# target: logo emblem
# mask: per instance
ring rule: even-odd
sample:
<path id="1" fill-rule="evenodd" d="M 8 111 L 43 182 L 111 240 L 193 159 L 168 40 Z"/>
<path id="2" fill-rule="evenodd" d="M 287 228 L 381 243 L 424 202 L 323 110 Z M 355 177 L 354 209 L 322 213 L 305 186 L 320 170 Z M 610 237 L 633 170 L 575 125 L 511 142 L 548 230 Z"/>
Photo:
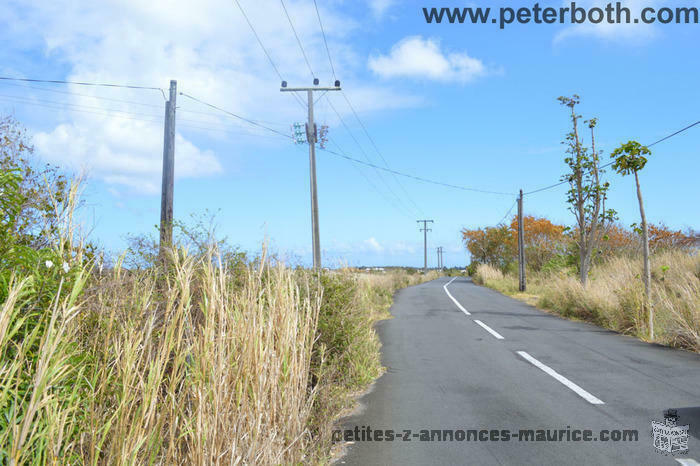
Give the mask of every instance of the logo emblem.
<path id="1" fill-rule="evenodd" d="M 689 425 L 679 426 L 677 424 L 679 418 L 675 409 L 670 409 L 664 412 L 664 421 L 660 422 L 655 420 L 651 420 L 653 443 L 657 451 L 666 455 L 671 455 L 684 454 L 688 452 L 689 432 Z"/>

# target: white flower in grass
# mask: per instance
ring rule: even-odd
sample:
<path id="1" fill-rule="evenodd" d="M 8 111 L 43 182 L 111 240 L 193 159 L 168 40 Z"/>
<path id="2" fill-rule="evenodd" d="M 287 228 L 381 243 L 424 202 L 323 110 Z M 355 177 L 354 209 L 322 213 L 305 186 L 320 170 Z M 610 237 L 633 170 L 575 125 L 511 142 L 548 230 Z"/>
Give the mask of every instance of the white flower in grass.
<path id="1" fill-rule="evenodd" d="M 63 266 L 62 266 L 64 273 L 68 273 L 70 269 L 69 264 L 67 262 L 63 262 Z"/>
<path id="2" fill-rule="evenodd" d="M 46 268 L 48 269 L 52 268 L 54 264 L 53 263 L 52 261 L 48 260 L 46 260 L 45 263 Z"/>

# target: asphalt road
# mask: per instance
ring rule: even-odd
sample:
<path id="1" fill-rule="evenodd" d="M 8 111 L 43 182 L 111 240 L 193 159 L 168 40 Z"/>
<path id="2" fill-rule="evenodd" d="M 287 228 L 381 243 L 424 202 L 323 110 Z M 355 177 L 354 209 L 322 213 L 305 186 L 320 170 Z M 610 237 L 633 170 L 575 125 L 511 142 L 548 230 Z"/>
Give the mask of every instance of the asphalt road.
<path id="1" fill-rule="evenodd" d="M 382 363 L 388 370 L 360 400 L 360 410 L 343 421 L 341 435 L 348 451 L 337 464 L 370 465 L 473 465 L 510 464 L 554 465 L 573 464 L 693 465 L 700 454 L 700 355 L 644 343 L 585 323 L 569 321 L 541 311 L 460 277 L 448 284 L 449 277 L 398 291 L 391 311 L 395 318 L 378 323 L 377 330 L 382 342 Z M 690 425 L 688 453 L 676 456 L 662 455 L 654 449 L 651 420 L 664 421 L 664 410 L 677 409 L 679 426 Z M 550 439 L 554 434 L 573 437 L 576 430 L 590 430 L 591 441 L 519 441 L 520 430 L 550 430 Z M 432 441 L 420 440 L 421 430 L 452 430 L 440 434 L 489 436 L 489 440 L 439 440 L 436 431 Z M 602 437 L 621 435 L 623 430 L 638 430 L 637 441 L 601 441 Z M 516 436 L 507 441 L 500 431 L 508 430 Z M 395 440 L 386 440 L 390 429 Z"/>

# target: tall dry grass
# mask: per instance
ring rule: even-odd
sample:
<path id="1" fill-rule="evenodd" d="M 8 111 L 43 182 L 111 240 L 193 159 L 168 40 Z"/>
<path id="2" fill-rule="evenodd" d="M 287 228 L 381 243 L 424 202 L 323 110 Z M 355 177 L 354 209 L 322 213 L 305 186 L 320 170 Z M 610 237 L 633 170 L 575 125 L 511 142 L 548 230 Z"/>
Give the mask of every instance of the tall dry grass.
<path id="1" fill-rule="evenodd" d="M 307 426 L 315 394 L 309 379 L 321 294 L 309 292 L 309 280 L 280 265 L 274 266 L 263 260 L 234 281 L 230 270 L 212 265 L 216 261 L 179 254 L 174 256 L 172 271 L 165 276 L 157 271 L 129 272 L 118 265 L 112 272 L 90 282 L 82 297 L 78 298 L 88 276 L 83 271 L 71 290 L 59 290 L 51 307 L 37 312 L 40 324 L 19 344 L 11 338 L 33 314 L 22 315 L 22 300 L 28 296 L 28 279 L 11 283 L 9 296 L 0 309 L 0 405 L 8 422 L 0 431 L 1 453 L 5 464 L 284 464 L 302 462 L 311 437 Z M 38 343 L 38 361 L 30 351 Z M 29 382 L 28 392 L 20 389 Z"/>
<path id="2" fill-rule="evenodd" d="M 71 286 L 59 289 L 47 309 L 32 309 L 30 313 L 43 321 L 22 345 L 11 338 L 27 317 L 26 298 L 33 292 L 25 279 L 11 282 L 10 293 L 0 309 L 0 407 L 9 420 L 0 431 L 0 454 L 6 464 L 289 464 L 325 462 L 330 446 L 330 432 L 335 418 L 352 403 L 352 394 L 380 375 L 379 342 L 372 323 L 386 316 L 394 290 L 435 277 L 396 273 L 368 276 L 346 271 L 319 274 L 291 269 L 264 259 L 231 270 L 211 256 L 201 257 L 177 250 L 167 272 L 156 268 L 135 271 L 123 268 L 121 260 L 109 271 L 92 270 L 88 265 L 76 266 Z M 41 354 L 35 365 L 31 351 L 37 344 Z M 31 383 L 29 392 L 17 389 Z"/>
<path id="3" fill-rule="evenodd" d="M 86 398 L 86 425 L 79 443 L 80 456 L 88 463 L 139 464 L 279 464 L 299 462 L 310 438 L 306 428 L 314 391 L 309 389 L 311 354 L 318 316 L 319 302 L 310 298 L 307 282 L 300 282 L 289 269 L 262 261 L 244 272 L 243 286 L 235 286 L 230 270 L 214 266 L 210 258 L 195 258 L 182 253 L 174 255 L 172 272 L 164 278 L 157 271 L 129 272 L 117 266 L 112 274 L 98 282 L 85 296 L 82 320 L 85 349 L 94 358 L 89 371 L 91 393 Z"/>
<path id="4" fill-rule="evenodd" d="M 489 264 L 479 264 L 473 277 L 474 282 L 495 289 L 504 293 L 510 294 L 518 291 L 518 278 L 509 274 L 505 274 L 499 269 Z"/>
<path id="5" fill-rule="evenodd" d="M 79 184 L 74 184 L 63 202 L 52 198 L 57 229 L 43 250 L 5 248 L 14 270 L 0 272 L 0 464 L 71 464 L 75 465 L 148 464 L 292 464 L 325 462 L 329 453 L 331 426 L 341 411 L 352 403 L 352 393 L 364 387 L 380 374 L 379 342 L 372 325 L 386 313 L 396 289 L 436 277 L 395 272 L 369 277 L 350 270 L 318 273 L 289 268 L 264 256 L 247 263 L 235 255 L 220 258 L 215 249 L 190 253 L 183 249 L 172 250 L 166 269 L 160 264 L 135 270 L 124 267 L 124 256 L 112 268 L 104 269 L 97 254 L 87 252 L 72 216 L 77 205 Z"/>
<path id="6" fill-rule="evenodd" d="M 644 289 L 641 277 L 642 264 L 640 259 L 636 260 L 628 257 L 614 257 L 592 268 L 588 285 L 584 288 L 576 277 L 565 271 L 549 273 L 528 273 L 528 292 L 539 296 L 538 305 L 568 317 L 586 320 L 622 333 L 648 339 L 648 317 L 643 307 Z M 679 250 L 670 250 L 652 256 L 652 303 L 654 311 L 655 342 L 671 346 L 685 348 L 700 352 L 700 254 Z M 474 281 L 510 294 L 517 294 L 517 277 L 506 275 L 488 266 L 479 265 Z"/>

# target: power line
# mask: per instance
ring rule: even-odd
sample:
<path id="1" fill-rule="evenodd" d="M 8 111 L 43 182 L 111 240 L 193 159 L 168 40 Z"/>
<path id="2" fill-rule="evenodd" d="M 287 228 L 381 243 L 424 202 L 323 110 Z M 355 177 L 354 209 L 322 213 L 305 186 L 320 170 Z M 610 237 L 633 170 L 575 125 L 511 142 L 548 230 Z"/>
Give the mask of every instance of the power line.
<path id="1" fill-rule="evenodd" d="M 248 25 L 256 39 L 260 47 L 263 51 L 267 58 L 270 64 L 279 78 L 280 82 L 284 80 L 281 73 L 278 68 L 267 49 L 264 45 L 261 39 L 249 18 L 238 0 L 234 0 L 246 21 Z M 303 101 L 296 93 L 292 93 L 295 99 L 303 108 L 307 108 Z"/>
<path id="2" fill-rule="evenodd" d="M 315 105 L 329 92 L 327 91 L 323 91 L 320 96 L 314 101 L 314 105 Z"/>
<path id="3" fill-rule="evenodd" d="M 111 98 L 87 94 L 84 94 L 61 90 L 21 84 L 17 84 L 6 82 L 5 85 L 37 90 L 45 92 L 91 98 L 99 100 L 109 101 L 129 104 L 162 109 L 163 105 L 148 104 L 146 103 L 120 99 Z"/>
<path id="4" fill-rule="evenodd" d="M 355 158 L 332 151 L 328 149 L 321 149 L 325 152 L 341 157 L 345 159 L 377 169 L 422 182 L 428 183 L 459 190 L 475 192 L 487 194 L 502 195 L 512 196 L 515 193 L 492 191 L 446 183 L 401 172 L 395 170 L 382 167 L 369 162 L 365 162 Z"/>
<path id="5" fill-rule="evenodd" d="M 122 110 L 85 105 L 75 104 L 65 102 L 61 102 L 49 100 L 32 98 L 13 95 L 0 94 L 0 97 L 22 101 L 29 103 L 36 101 L 37 102 L 70 107 L 82 108 L 92 110 L 97 110 L 115 113 L 120 113 L 132 115 L 154 117 L 158 118 L 161 116 L 139 112 L 134 112 Z"/>
<path id="6" fill-rule="evenodd" d="M 61 94 L 89 98 L 106 101 L 142 106 L 152 108 L 163 109 L 163 105 L 150 104 L 128 100 L 118 99 L 86 94 L 72 92 L 20 84 L 4 83 L 7 85 L 23 88 L 33 89 L 41 91 Z M 183 109 L 178 107 L 178 112 L 209 116 L 217 118 L 221 115 L 210 112 L 206 112 Z M 93 107 L 63 102 L 55 102 L 36 99 L 41 102 L 55 103 L 61 105 L 81 106 L 87 108 L 98 109 L 102 109 L 101 107 Z M 199 123 L 213 123 L 210 121 L 182 119 L 178 119 L 178 122 L 187 121 Z M 259 122 L 274 125 L 284 126 L 281 123 L 260 120 Z M 143 115 L 143 114 L 113 109 L 103 109 L 108 111 L 131 113 Z M 160 117 L 160 115 L 147 115 L 149 116 Z"/>
<path id="7" fill-rule="evenodd" d="M 377 146 L 377 145 L 372 137 L 361 119 L 344 91 L 340 91 L 366 136 L 386 167 L 390 168 L 386 160 Z M 423 213 L 420 208 L 410 195 L 403 185 L 396 176 L 397 175 L 392 175 L 394 179 L 409 200 L 414 206 L 419 213 Z"/>
<path id="8" fill-rule="evenodd" d="M 700 124 L 700 120 L 696 122 L 691 124 L 682 129 L 675 132 L 670 135 L 656 141 L 651 144 L 650 144 L 645 147 L 651 147 L 657 144 L 673 137 L 691 128 Z"/>
<path id="9" fill-rule="evenodd" d="M 80 109 L 95 110 L 106 113 L 103 114 L 122 114 L 148 117 L 155 118 L 161 118 L 161 115 L 157 115 L 146 113 L 109 108 L 105 108 L 96 106 L 77 104 L 66 102 L 57 101 L 20 96 L 0 94 L 0 97 L 12 101 L 17 101 L 21 103 L 33 104 L 35 102 L 62 107 L 66 107 Z M 213 123 L 210 121 L 199 120 L 191 119 L 179 119 L 180 122 L 187 122 L 208 124 Z M 206 114 L 204 115 L 217 116 L 212 113 L 196 112 Z"/>
<path id="10" fill-rule="evenodd" d="M 42 83 L 59 84 L 69 84 L 85 86 L 103 87 L 148 90 L 159 90 L 165 99 L 165 95 L 163 89 L 158 87 L 151 87 L 122 84 L 100 83 L 54 80 L 47 80 L 24 78 L 17 78 L 0 76 L 0 80 Z"/>
<path id="11" fill-rule="evenodd" d="M 260 38 L 257 32 L 240 4 L 239 0 L 234 0 L 237 5 L 250 28 L 254 35 L 257 41 L 267 58 L 269 62 L 275 71 L 281 81 L 283 80 L 282 76 L 280 72 Z"/>
<path id="12" fill-rule="evenodd" d="M 667 140 L 692 128 L 700 124 L 700 120 L 677 131 L 654 142 L 645 147 L 651 147 Z M 524 195 L 528 195 L 551 189 L 570 182 L 567 180 L 565 180 L 542 188 L 531 191 L 524 193 Z M 605 168 L 610 166 L 614 164 L 614 161 L 608 163 L 601 166 L 600 168 Z"/>
<path id="13" fill-rule="evenodd" d="M 510 214 L 517 203 L 518 201 L 517 197 L 516 199 L 511 206 L 504 216 L 496 223 L 496 225 L 500 225 L 501 223 L 505 221 Z"/>
<path id="14" fill-rule="evenodd" d="M 364 172 L 360 167 L 353 163 L 352 165 L 362 176 L 367 182 L 374 191 L 378 194 L 389 204 L 398 212 L 402 215 L 408 218 L 413 218 L 411 215 L 402 209 L 398 205 L 376 186 L 376 185 Z M 347 156 L 343 150 L 333 139 L 329 138 L 329 142 L 335 145 L 340 152 Z M 349 156 L 348 159 L 352 159 Z"/>
<path id="15" fill-rule="evenodd" d="M 343 90 L 341 92 L 344 98 L 363 130 L 365 134 L 370 141 L 374 148 L 386 167 L 389 168 L 389 166 L 373 139 L 368 132 L 366 127 L 360 118 L 354 107 Z M 319 10 L 317 5 L 317 1 L 314 0 L 314 4 L 328 58 L 330 64 L 334 79 L 337 79 L 332 59 Z M 396 176 L 397 175 L 392 175 L 394 179 L 409 200 L 413 205 L 418 213 L 422 215 L 422 211 Z"/>
<path id="16" fill-rule="evenodd" d="M 329 98 L 326 99 L 326 100 L 331 108 L 334 112 L 342 124 L 345 129 L 357 145 L 367 161 L 371 163 L 369 156 L 363 148 L 359 141 L 355 136 L 346 123 Z M 379 171 L 378 175 L 381 181 L 390 193 L 393 196 L 401 203 L 402 203 L 401 199 L 392 189 L 381 174 Z"/>
<path id="17" fill-rule="evenodd" d="M 192 100 L 209 107 L 231 116 L 238 119 L 260 128 L 265 129 L 281 136 L 290 139 L 294 139 L 291 135 L 283 133 L 258 122 L 244 117 L 216 106 L 185 93 L 181 92 L 179 94 Z"/>
<path id="18" fill-rule="evenodd" d="M 331 68 L 334 80 L 337 79 L 335 71 L 328 44 L 325 32 L 319 11 L 316 0 L 313 0 L 322 35 L 325 47 Z"/>
<path id="19" fill-rule="evenodd" d="M 291 28 L 305 60 L 308 68 L 313 78 L 316 77 L 311 66 L 308 58 L 304 48 L 302 44 L 289 14 L 285 5 L 284 0 L 280 0 L 282 7 L 287 18 Z"/>
<path id="20" fill-rule="evenodd" d="M 89 110 L 92 109 L 101 109 L 98 107 L 92 107 L 66 103 L 35 99 L 31 100 L 19 97 L 0 95 L 0 101 L 2 101 L 59 110 L 63 110 L 74 113 L 79 113 L 104 116 L 114 118 L 151 123 L 157 123 L 162 119 L 162 115 L 156 115 L 107 109 L 100 111 Z M 178 127 L 183 128 L 218 132 L 243 136 L 267 137 L 263 135 L 248 131 L 234 131 L 231 129 L 223 127 L 200 126 L 184 123 L 179 123 Z M 179 122 L 209 123 L 204 121 L 198 120 L 180 119 Z M 136 115 L 150 118 L 139 118 L 126 115 Z M 242 126 L 238 128 L 246 128 Z"/>
<path id="21" fill-rule="evenodd" d="M 314 0 L 314 5 L 323 39 L 329 62 L 334 79 L 337 79 L 331 54 L 329 48 L 323 24 L 316 0 Z M 362 126 L 365 133 L 370 139 L 375 148 L 387 167 L 388 168 L 386 161 L 378 150 L 372 139 L 369 135 L 364 125 L 359 118 L 359 117 L 350 103 L 347 97 L 343 91 L 341 91 L 346 101 Z M 422 214 L 421 210 L 403 187 L 393 175 L 397 182 L 401 187 L 406 195 L 414 206 L 418 212 Z M 342 118 L 333 106 L 328 98 L 329 103 L 342 122 Z M 346 124 L 343 122 L 343 125 L 349 130 Z M 325 95 L 325 92 L 319 99 Z"/>
<path id="22" fill-rule="evenodd" d="M 513 195 L 513 193 L 498 192 L 463 186 L 455 185 L 412 175 L 388 168 L 382 167 L 372 163 L 363 161 L 352 157 L 346 154 L 342 154 L 329 149 L 321 149 L 324 151 L 343 158 L 347 160 L 397 175 L 423 182 L 460 190 L 499 195 Z M 204 101 L 185 93 L 181 92 L 179 94 L 200 103 L 253 125 L 272 132 L 288 139 L 293 139 L 292 135 L 288 135 L 255 121 L 236 114 Z"/>
<path id="23" fill-rule="evenodd" d="M 152 116 L 156 119 L 150 119 L 136 118 L 114 113 L 109 113 L 86 110 L 83 110 L 79 108 L 66 108 L 65 106 L 42 103 L 14 98 L 0 97 L 0 100 L 4 100 L 13 103 L 19 103 L 53 109 L 64 110 L 71 112 L 83 113 L 99 115 L 120 118 L 129 120 L 149 122 L 155 122 L 163 116 Z"/>
<path id="24" fill-rule="evenodd" d="M 691 124 L 675 132 L 656 141 L 646 146 L 648 148 L 665 141 L 694 127 L 700 124 L 700 120 L 696 122 Z M 614 164 L 614 161 L 611 161 L 600 168 L 605 168 Z"/>
<path id="25" fill-rule="evenodd" d="M 524 193 L 524 195 L 528 195 L 555 188 L 563 184 L 565 184 L 569 182 L 570 181 L 566 180 L 548 186 Z"/>
<path id="26" fill-rule="evenodd" d="M 366 162 L 328 149 L 323 149 L 327 152 L 354 162 L 379 170 L 420 181 L 460 190 L 503 195 L 509 195 L 513 193 L 507 193 L 477 189 L 445 183 L 400 172 L 392 169 L 379 166 L 370 162 Z M 52 108 L 62 108 L 59 106 L 68 106 L 78 108 L 92 108 L 103 110 L 103 112 L 82 111 L 86 113 L 90 113 L 111 116 L 115 113 L 144 116 L 155 118 L 160 118 L 160 116 L 141 113 L 107 109 L 108 113 L 104 113 L 104 109 L 74 104 L 44 101 L 53 105 L 44 105 L 15 96 L 6 96 L 6 98 L 19 100 L 24 103 Z M 293 139 L 292 136 L 260 123 L 204 101 L 186 93 L 180 92 L 179 94 L 192 100 L 252 125 L 274 133 L 287 139 Z M 19 78 L 0 77 L 0 80 L 32 82 L 54 83 L 135 89 L 162 90 L 161 88 L 153 87 L 137 86 L 114 84 L 81 82 Z M 362 151 L 362 147 L 349 129 L 340 115 L 330 101 L 328 101 L 331 106 Z M 128 117 L 121 117 L 127 119 L 152 122 L 154 120 L 146 120 Z M 275 69 L 274 62 L 270 61 Z M 241 8 L 242 14 L 246 15 Z M 260 41 L 261 47 L 265 48 Z"/>

